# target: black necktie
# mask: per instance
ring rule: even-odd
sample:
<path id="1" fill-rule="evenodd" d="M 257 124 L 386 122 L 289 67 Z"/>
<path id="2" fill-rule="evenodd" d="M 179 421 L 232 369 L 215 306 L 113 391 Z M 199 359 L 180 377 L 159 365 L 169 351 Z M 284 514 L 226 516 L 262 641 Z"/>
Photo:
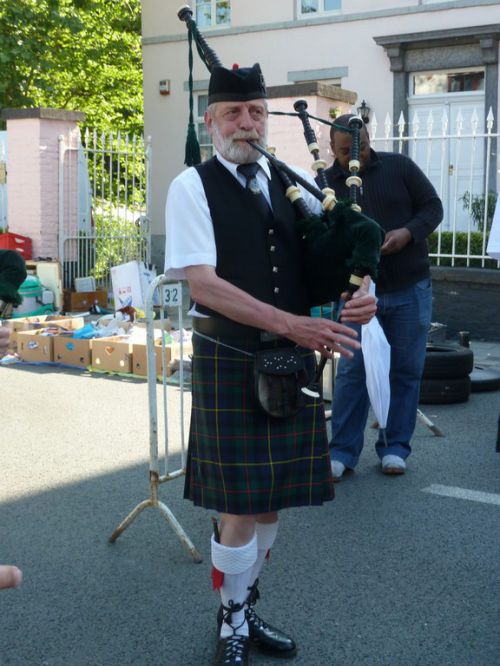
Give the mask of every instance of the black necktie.
<path id="1" fill-rule="evenodd" d="M 246 189 L 251 192 L 262 213 L 268 216 L 271 211 L 268 201 L 260 188 L 257 180 L 256 175 L 260 168 L 259 164 L 255 163 L 251 163 L 247 164 L 242 164 L 237 167 L 237 171 L 246 177 Z"/>

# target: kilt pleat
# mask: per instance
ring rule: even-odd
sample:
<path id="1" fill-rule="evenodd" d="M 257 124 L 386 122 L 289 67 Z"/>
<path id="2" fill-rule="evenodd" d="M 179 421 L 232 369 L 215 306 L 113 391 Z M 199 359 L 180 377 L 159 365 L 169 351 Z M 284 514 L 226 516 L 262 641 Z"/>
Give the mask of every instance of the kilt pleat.
<path id="1" fill-rule="evenodd" d="M 307 397 L 305 405 L 296 416 L 288 419 L 271 418 L 264 414 L 257 405 L 253 390 L 254 376 L 252 357 L 195 334 L 193 339 L 192 394 L 192 408 L 184 495 L 196 505 L 220 512 L 244 515 L 272 512 L 285 508 L 307 505 L 320 505 L 334 497 L 323 405 L 321 401 Z M 223 342 L 252 353 L 257 347 L 248 340 L 232 340 Z M 314 353 L 303 349 L 309 372 L 314 372 Z"/>

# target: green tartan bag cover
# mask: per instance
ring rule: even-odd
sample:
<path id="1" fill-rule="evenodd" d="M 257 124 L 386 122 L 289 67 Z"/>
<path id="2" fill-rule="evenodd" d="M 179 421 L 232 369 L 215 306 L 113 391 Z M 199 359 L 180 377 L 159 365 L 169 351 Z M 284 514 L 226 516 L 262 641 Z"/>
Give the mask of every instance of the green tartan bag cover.
<path id="1" fill-rule="evenodd" d="M 266 414 L 274 418 L 288 418 L 297 414 L 304 404 L 304 396 L 300 389 L 307 384 L 308 380 L 304 359 L 297 348 L 289 347 L 255 351 L 254 373 L 255 377 L 255 393 L 258 405 Z"/>

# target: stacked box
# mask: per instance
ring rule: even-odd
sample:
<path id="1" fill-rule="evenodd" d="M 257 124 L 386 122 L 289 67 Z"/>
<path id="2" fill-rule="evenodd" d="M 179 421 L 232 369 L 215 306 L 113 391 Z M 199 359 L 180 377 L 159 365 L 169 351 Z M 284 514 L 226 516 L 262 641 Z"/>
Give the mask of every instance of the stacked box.
<path id="1" fill-rule="evenodd" d="M 10 232 L 0 233 L 0 248 L 3 249 L 15 250 L 26 260 L 32 258 L 32 239 L 22 235 Z"/>

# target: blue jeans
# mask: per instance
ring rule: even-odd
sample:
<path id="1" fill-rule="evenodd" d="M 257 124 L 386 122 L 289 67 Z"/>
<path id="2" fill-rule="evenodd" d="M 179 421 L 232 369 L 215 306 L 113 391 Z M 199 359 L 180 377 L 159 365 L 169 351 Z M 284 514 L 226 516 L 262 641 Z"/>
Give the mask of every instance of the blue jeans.
<path id="1" fill-rule="evenodd" d="M 432 289 L 430 277 L 406 289 L 378 296 L 377 316 L 391 347 L 391 367 L 390 376 L 391 398 L 386 431 L 388 445 L 385 446 L 380 436 L 375 446 L 379 458 L 391 453 L 405 459 L 411 454 L 410 440 L 415 428 L 421 378 L 425 361 L 426 345 L 432 310 Z M 331 459 L 341 461 L 346 467 L 353 468 L 357 465 L 364 443 L 364 432 L 368 415 L 369 403 L 361 350 L 357 350 L 351 360 L 341 356 L 337 370 L 332 407 L 332 420 Z M 352 326 L 359 332 L 361 326 Z"/>

